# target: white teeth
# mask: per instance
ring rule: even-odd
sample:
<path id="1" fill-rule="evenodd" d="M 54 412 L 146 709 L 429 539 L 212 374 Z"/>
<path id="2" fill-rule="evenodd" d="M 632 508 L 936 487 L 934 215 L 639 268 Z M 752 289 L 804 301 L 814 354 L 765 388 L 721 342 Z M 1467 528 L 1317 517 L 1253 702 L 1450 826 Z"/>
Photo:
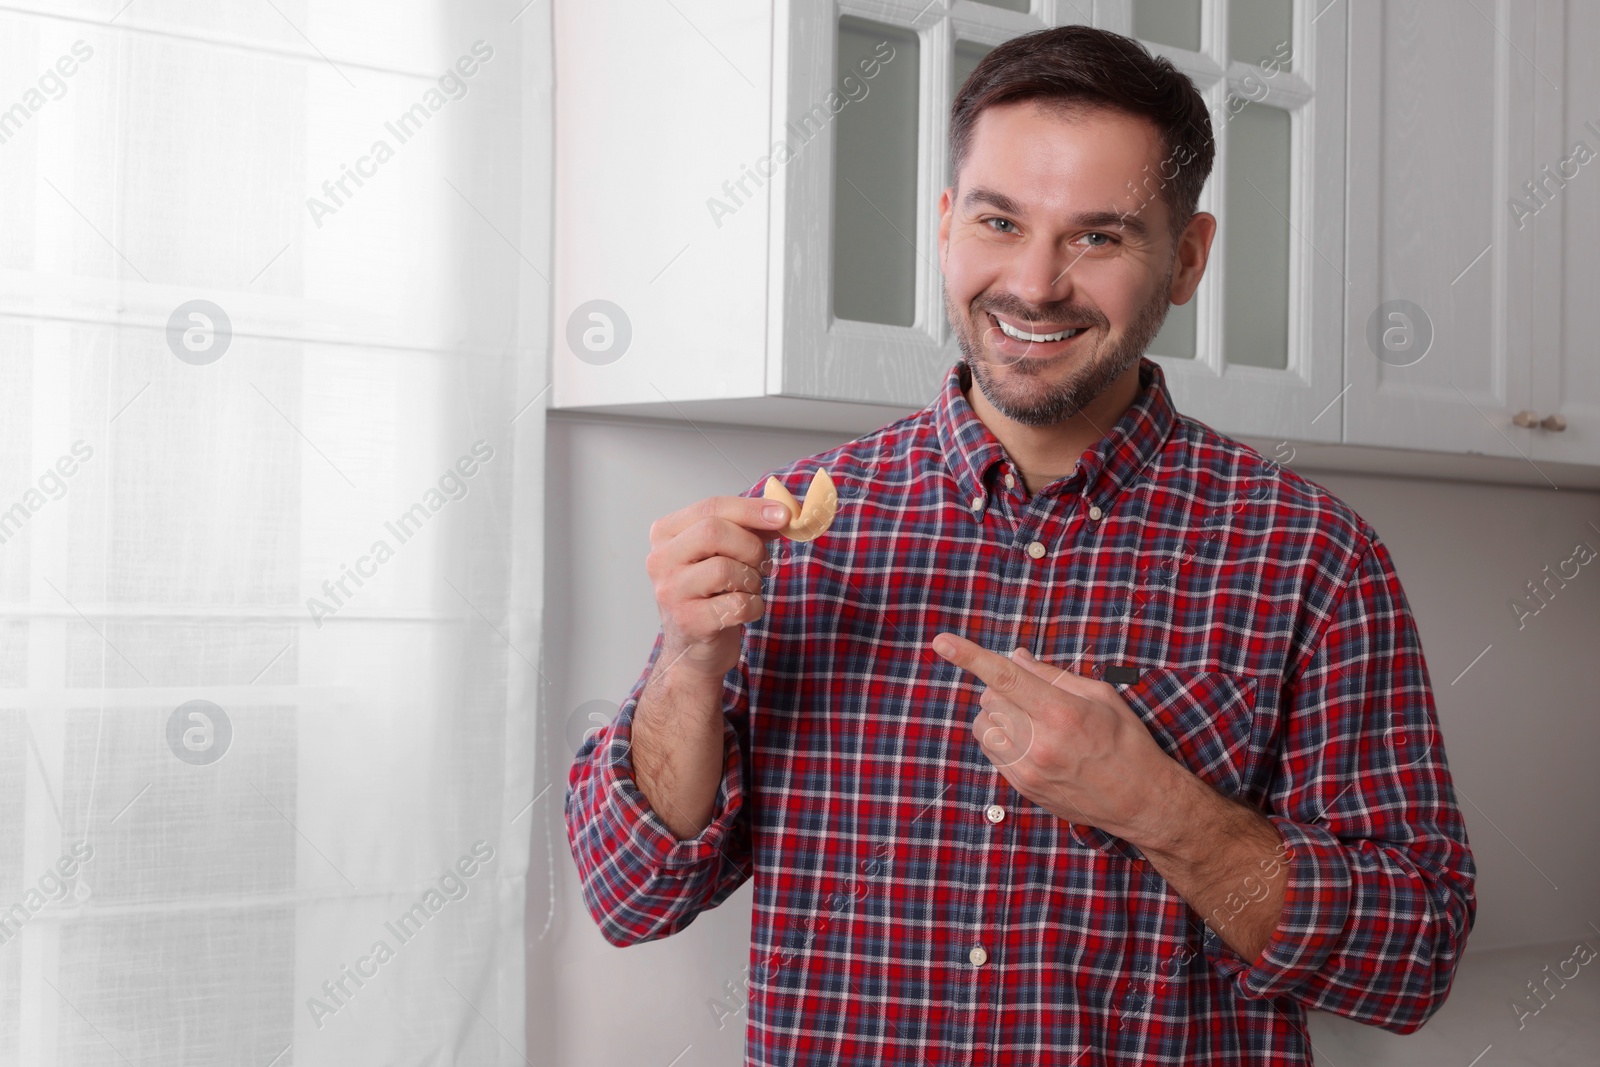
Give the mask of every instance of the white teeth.
<path id="1" fill-rule="evenodd" d="M 1033 334 L 1022 331 L 995 316 L 995 320 L 1006 335 L 1013 338 L 1036 343 L 1062 340 L 1083 332 L 1083 328 L 1071 329 L 1051 334 Z"/>

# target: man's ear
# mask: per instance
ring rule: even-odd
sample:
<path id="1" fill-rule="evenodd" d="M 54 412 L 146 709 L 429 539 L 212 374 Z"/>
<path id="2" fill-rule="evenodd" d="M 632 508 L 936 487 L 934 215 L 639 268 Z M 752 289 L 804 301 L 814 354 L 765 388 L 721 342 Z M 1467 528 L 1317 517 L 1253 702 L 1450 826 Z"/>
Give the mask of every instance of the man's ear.
<path id="1" fill-rule="evenodd" d="M 954 186 L 944 188 L 939 202 L 940 222 L 938 233 L 938 248 L 941 272 L 944 272 L 946 255 L 952 218 L 952 211 L 954 192 Z"/>
<path id="2" fill-rule="evenodd" d="M 1210 248 L 1217 229 L 1217 219 L 1208 212 L 1196 212 L 1181 235 L 1174 254 L 1176 264 L 1169 298 L 1174 305 L 1189 303 L 1197 290 L 1208 262 Z"/>

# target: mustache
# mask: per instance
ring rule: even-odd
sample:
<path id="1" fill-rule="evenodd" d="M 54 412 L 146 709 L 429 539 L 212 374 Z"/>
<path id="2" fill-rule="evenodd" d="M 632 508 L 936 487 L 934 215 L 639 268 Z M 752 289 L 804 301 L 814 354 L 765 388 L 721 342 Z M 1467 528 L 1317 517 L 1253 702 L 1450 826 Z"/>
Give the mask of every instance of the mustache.
<path id="1" fill-rule="evenodd" d="M 1066 304 L 1051 305 L 1038 312 L 1019 300 L 1011 300 L 1001 296 L 986 298 L 981 305 L 975 303 L 974 307 L 979 313 L 992 311 L 1023 322 L 1067 323 L 1095 326 L 1104 324 L 1100 313 L 1076 305 Z"/>

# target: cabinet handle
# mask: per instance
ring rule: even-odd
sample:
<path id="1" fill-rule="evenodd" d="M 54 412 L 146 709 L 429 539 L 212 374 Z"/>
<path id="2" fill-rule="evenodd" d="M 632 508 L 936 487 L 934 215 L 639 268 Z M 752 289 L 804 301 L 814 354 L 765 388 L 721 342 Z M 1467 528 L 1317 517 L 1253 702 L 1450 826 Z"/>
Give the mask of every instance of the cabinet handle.
<path id="1" fill-rule="evenodd" d="M 1565 418 L 1559 414 L 1552 414 L 1540 419 L 1536 412 L 1524 410 L 1514 414 L 1512 421 L 1517 426 L 1532 428 L 1536 427 L 1554 431 L 1560 431 L 1565 429 L 1567 425 Z"/>

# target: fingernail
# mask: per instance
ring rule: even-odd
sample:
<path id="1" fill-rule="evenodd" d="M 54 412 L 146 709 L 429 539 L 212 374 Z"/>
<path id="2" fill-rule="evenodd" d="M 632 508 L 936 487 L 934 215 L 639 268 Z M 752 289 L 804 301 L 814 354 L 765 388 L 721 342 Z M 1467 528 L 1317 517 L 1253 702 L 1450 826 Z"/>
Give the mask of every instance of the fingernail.
<path id="1" fill-rule="evenodd" d="M 787 508 L 780 504 L 768 505 L 764 510 L 765 517 L 770 521 L 777 521 L 785 519 L 789 517 L 789 512 Z"/>

